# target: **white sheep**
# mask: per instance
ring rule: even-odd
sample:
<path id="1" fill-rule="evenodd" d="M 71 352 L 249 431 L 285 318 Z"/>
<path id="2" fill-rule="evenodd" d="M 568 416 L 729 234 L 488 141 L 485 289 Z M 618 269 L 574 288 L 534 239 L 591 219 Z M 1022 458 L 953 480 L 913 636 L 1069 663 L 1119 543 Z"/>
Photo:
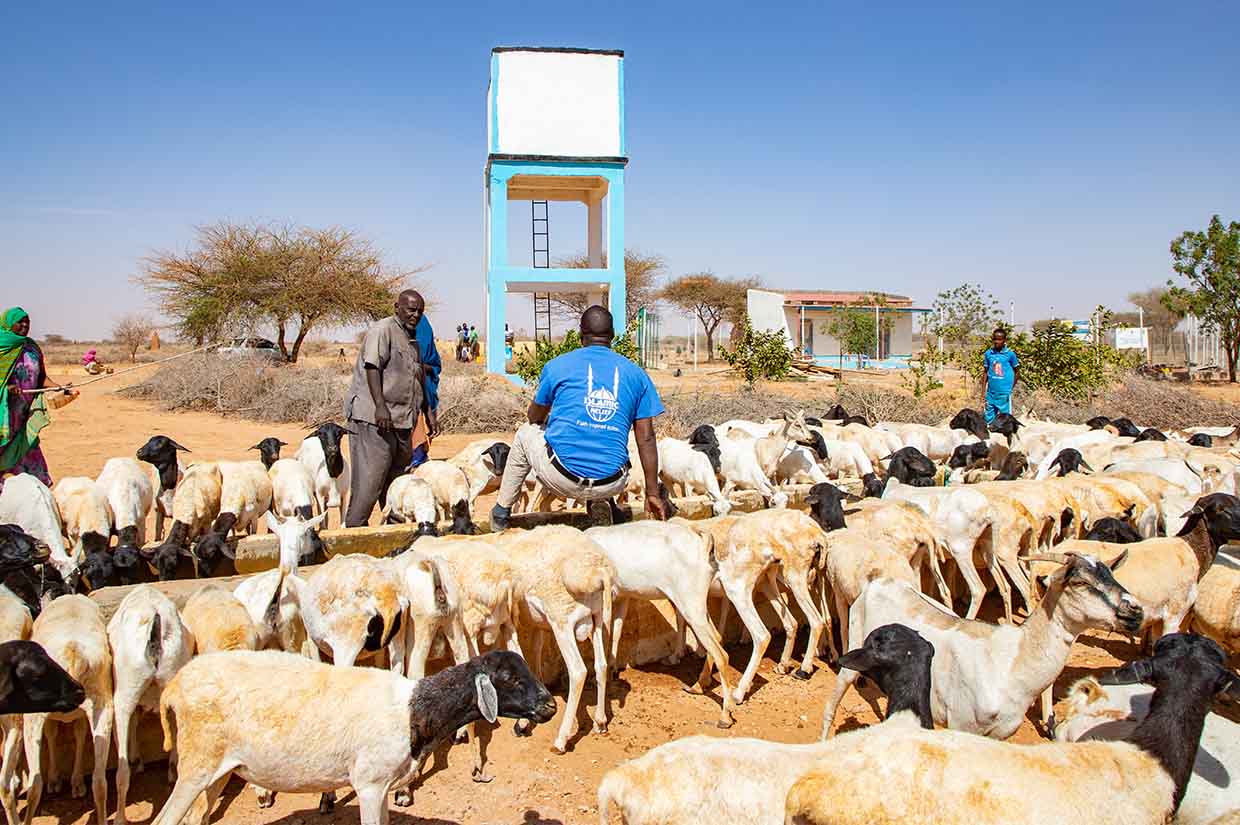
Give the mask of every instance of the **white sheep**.
<path id="1" fill-rule="evenodd" d="M 694 448 L 687 441 L 665 437 L 658 440 L 657 444 L 660 478 L 672 493 L 687 496 L 702 494 L 710 498 L 714 515 L 726 515 L 732 508 L 732 504 L 721 492 L 715 471 L 707 454 Z M 637 471 L 630 473 L 630 483 L 635 479 L 642 483 L 640 492 L 644 497 L 644 476 Z M 630 454 L 635 453 L 635 449 L 630 448 Z M 638 462 L 632 465 L 636 468 L 640 466 Z"/>
<path id="2" fill-rule="evenodd" d="M 954 729 L 1004 739 L 1016 732 L 1029 707 L 1054 681 L 1065 667 L 1074 639 L 1087 629 L 1136 631 L 1143 613 L 1133 597 L 1114 579 L 1106 565 L 1089 556 L 1065 556 L 1061 567 L 1052 575 L 1046 595 L 1022 625 L 996 625 L 959 618 L 906 583 L 880 579 L 868 584 L 849 612 L 849 638 L 855 641 L 887 623 L 898 622 L 920 632 L 935 648 L 932 685 L 932 706 L 936 722 Z M 835 712 L 844 694 L 860 674 L 842 668 L 823 715 L 822 737 L 830 735 Z"/>
<path id="3" fill-rule="evenodd" d="M 723 704 L 719 726 L 725 728 L 732 726 L 733 698 L 726 674 L 727 658 L 718 633 L 708 614 L 708 599 L 716 571 L 711 562 L 713 542 L 685 525 L 673 522 L 641 521 L 622 525 L 587 529 L 585 534 L 602 548 L 616 570 L 620 599 L 614 611 L 611 644 L 611 659 L 619 667 L 618 654 L 624 619 L 631 599 L 667 599 L 676 610 L 677 646 L 668 663 L 677 663 L 684 654 L 684 627 L 687 623 L 720 674 Z M 710 666 L 705 664 L 696 687 L 687 689 L 701 694 L 709 686 Z"/>
<path id="4" fill-rule="evenodd" d="M 298 515 L 304 520 L 309 520 L 314 514 L 315 497 L 313 479 L 305 465 L 295 459 L 279 459 L 273 463 L 268 472 L 272 490 L 271 509 L 276 515 L 286 518 Z"/>
<path id="5" fill-rule="evenodd" d="M 188 554 L 188 543 L 207 532 L 220 511 L 222 488 L 222 477 L 219 467 L 213 462 L 193 463 L 187 468 L 173 495 L 172 520 L 164 546 L 176 548 Z"/>
<path id="6" fill-rule="evenodd" d="M 317 428 L 313 434 L 303 440 L 294 457 L 303 464 L 313 479 L 317 512 L 327 512 L 331 507 L 337 510 L 342 527 L 348 499 L 350 483 L 349 465 L 342 455 L 341 440 L 349 431 L 333 423 L 325 423 Z M 331 526 L 329 517 L 324 526 Z"/>
<path id="7" fill-rule="evenodd" d="M 536 637 L 532 662 L 540 663 L 545 631 L 553 635 L 569 676 L 569 693 L 563 717 L 551 750 L 562 755 L 567 749 L 568 741 L 578 730 L 577 713 L 587 671 L 577 643 L 588 639 L 592 642 L 598 699 L 592 715 L 595 733 L 606 732 L 608 720 L 607 680 L 609 666 L 606 635 L 613 618 L 616 572 L 603 550 L 574 527 L 546 526 L 527 531 L 508 531 L 494 540 L 508 558 L 516 575 L 514 585 L 531 623 L 540 631 Z"/>
<path id="8" fill-rule="evenodd" d="M 196 590 L 186 603 L 182 611 L 182 620 L 197 655 L 220 651 L 257 650 L 259 641 L 259 633 L 244 604 L 231 592 L 217 584 L 209 584 Z"/>
<path id="9" fill-rule="evenodd" d="M 110 458 L 105 463 L 95 482 L 104 490 L 113 515 L 114 528 L 118 536 L 117 550 L 126 547 L 136 550 L 146 544 L 146 520 L 152 508 L 155 496 L 151 475 L 135 458 Z"/>
<path id="10" fill-rule="evenodd" d="M 6 477 L 0 490 L 0 524 L 14 524 L 49 547 L 51 563 L 67 580 L 78 567 L 78 560 L 71 559 L 64 542 L 62 521 L 51 491 L 34 476 L 29 474 L 19 474 Z"/>
<path id="11" fill-rule="evenodd" d="M 428 482 L 434 494 L 438 518 L 442 520 L 452 520 L 452 532 L 463 534 L 473 532 L 474 528 L 471 518 L 470 510 L 471 494 L 469 481 L 465 473 L 458 465 L 445 461 L 432 460 L 423 463 L 412 471 L 413 477 Z"/>
<path id="12" fill-rule="evenodd" d="M 26 825 L 34 822 L 44 788 L 41 753 L 45 732 L 49 741 L 48 756 L 49 785 L 53 791 L 58 783 L 54 734 L 49 722 L 72 723 L 76 743 L 71 785 L 72 796 L 79 798 L 85 796 L 83 749 L 88 724 L 93 747 L 92 793 L 98 825 L 107 824 L 107 790 L 106 771 L 113 730 L 113 666 L 107 633 L 99 605 L 87 596 L 69 595 L 52 600 L 34 623 L 31 637 L 86 690 L 86 699 L 78 710 L 60 714 L 28 714 L 23 719 L 25 754 L 28 767 Z"/>
<path id="13" fill-rule="evenodd" d="M 437 639 L 443 634 L 452 650 L 455 663 L 459 665 L 471 657 L 461 615 L 460 588 L 450 565 L 439 557 L 425 555 L 417 549 L 407 547 L 390 562 L 403 585 L 407 604 L 406 617 L 400 630 L 393 635 L 390 645 L 391 669 L 416 681 L 425 677 L 427 662 Z"/>
<path id="14" fill-rule="evenodd" d="M 447 460 L 461 469 L 469 480 L 470 504 L 480 495 L 497 490 L 510 449 L 507 443 L 491 438 L 472 441 Z"/>
<path id="15" fill-rule="evenodd" d="M 315 652 L 330 655 L 337 666 L 351 666 L 361 659 L 371 658 L 386 647 L 399 629 L 408 605 L 402 581 L 388 561 L 361 554 L 348 554 L 333 556 L 306 580 L 291 575 L 285 580 L 293 585 L 307 634 Z"/>
<path id="16" fill-rule="evenodd" d="M 140 585 L 129 592 L 121 602 L 107 627 L 108 639 L 112 653 L 115 683 L 114 692 L 115 736 L 117 751 L 117 825 L 126 823 L 126 803 L 130 780 L 131 749 L 141 768 L 141 752 L 136 748 L 137 720 L 140 710 L 157 711 L 160 692 L 192 656 L 193 642 L 175 606 L 170 599 L 149 585 Z M 169 782 L 176 759 L 173 755 L 169 761 Z"/>
<path id="17" fill-rule="evenodd" d="M 105 490 L 92 479 L 85 477 L 66 477 L 59 480 L 51 490 L 62 520 L 66 536 L 73 547 L 73 556 L 80 561 L 88 553 L 106 552 L 109 546 L 113 525 L 113 516 Z"/>
<path id="18" fill-rule="evenodd" d="M 412 523 L 418 526 L 420 535 L 437 535 L 437 509 L 434 489 L 428 481 L 411 475 L 401 475 L 392 480 L 386 492 L 382 518 L 385 523 Z"/>
<path id="19" fill-rule="evenodd" d="M 280 652 L 234 652 L 198 657 L 182 670 L 160 697 L 166 748 L 172 748 L 174 719 L 178 764 L 177 783 L 152 825 L 173 825 L 204 822 L 233 772 L 274 791 L 325 792 L 348 785 L 357 792 L 363 825 L 384 825 L 388 820 L 386 798 L 390 789 L 408 784 L 422 760 L 459 727 L 484 718 L 493 723 L 500 715 L 545 721 L 555 714 L 555 702 L 517 655 L 497 651 L 443 671 L 416 684 L 390 671 L 372 668 L 336 668 Z"/>

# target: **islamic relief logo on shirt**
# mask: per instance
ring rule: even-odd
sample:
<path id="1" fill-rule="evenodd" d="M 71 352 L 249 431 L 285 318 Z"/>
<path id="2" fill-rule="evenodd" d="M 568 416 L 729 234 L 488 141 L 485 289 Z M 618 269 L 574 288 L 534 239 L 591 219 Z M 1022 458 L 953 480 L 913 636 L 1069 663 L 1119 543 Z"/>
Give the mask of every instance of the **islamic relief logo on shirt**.
<path id="1" fill-rule="evenodd" d="M 594 388 L 592 365 L 588 365 L 588 376 L 587 393 L 583 403 L 591 419 L 598 423 L 604 423 L 610 420 L 618 410 L 618 390 L 619 378 L 618 367 L 615 371 L 612 388 L 610 392 L 606 387 Z"/>

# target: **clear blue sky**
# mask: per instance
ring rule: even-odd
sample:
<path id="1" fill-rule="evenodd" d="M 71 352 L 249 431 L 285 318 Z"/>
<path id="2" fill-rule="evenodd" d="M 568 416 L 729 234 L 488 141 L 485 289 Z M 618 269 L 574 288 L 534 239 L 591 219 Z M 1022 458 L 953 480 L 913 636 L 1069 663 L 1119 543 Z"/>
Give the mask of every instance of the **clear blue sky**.
<path id="1" fill-rule="evenodd" d="M 483 316 L 481 195 L 489 50 L 494 45 L 573 45 L 626 50 L 629 246 L 665 255 L 673 274 L 709 269 L 723 275 L 758 274 L 775 287 L 882 289 L 929 301 L 937 291 L 974 279 L 1017 306 L 1017 320 L 1084 313 L 1099 301 L 1119 308 L 1127 291 L 1166 281 L 1169 239 L 1185 228 L 1202 228 L 1214 212 L 1240 220 L 1240 47 L 1240 24 L 1231 3 L 1078 3 L 873 6 L 869 4 L 483 3 L 317 3 L 113 4 L 10 4 L 0 15 L 0 272 L 3 305 L 22 304 L 35 316 L 36 331 L 95 337 L 145 297 L 130 280 L 150 250 L 184 248 L 195 225 L 230 218 L 344 225 L 366 235 L 400 265 L 434 264 L 428 278 L 440 329 Z"/>

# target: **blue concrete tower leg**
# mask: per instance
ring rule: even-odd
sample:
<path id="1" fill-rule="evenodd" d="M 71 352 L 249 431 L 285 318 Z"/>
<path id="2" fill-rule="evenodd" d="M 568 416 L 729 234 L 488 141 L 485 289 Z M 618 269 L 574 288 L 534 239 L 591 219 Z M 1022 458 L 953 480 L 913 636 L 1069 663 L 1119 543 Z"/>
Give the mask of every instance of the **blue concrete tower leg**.
<path id="1" fill-rule="evenodd" d="M 504 335 L 507 307 L 507 290 L 500 270 L 507 264 L 508 214 L 507 179 L 493 175 L 489 181 L 489 212 L 487 226 L 487 247 L 489 251 L 487 278 L 487 320 L 486 365 L 488 373 L 505 374 L 505 342 Z"/>
<path id="2" fill-rule="evenodd" d="M 623 331 L 630 319 L 626 318 L 626 292 L 624 258 L 625 243 L 624 222 L 624 174 L 621 170 L 609 176 L 609 188 L 607 200 L 608 241 L 609 303 L 608 309 L 612 314 L 619 334 Z"/>

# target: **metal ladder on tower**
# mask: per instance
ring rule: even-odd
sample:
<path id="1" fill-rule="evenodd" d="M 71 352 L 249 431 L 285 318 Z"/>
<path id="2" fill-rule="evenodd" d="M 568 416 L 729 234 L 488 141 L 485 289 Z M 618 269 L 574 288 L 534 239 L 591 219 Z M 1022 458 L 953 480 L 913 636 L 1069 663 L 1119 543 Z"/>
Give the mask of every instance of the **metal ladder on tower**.
<path id="1" fill-rule="evenodd" d="M 548 201 L 531 201 L 532 253 L 532 268 L 550 268 L 549 251 L 549 212 Z M 533 296 L 535 339 L 549 341 L 551 336 L 551 302 L 550 293 L 536 293 Z"/>

